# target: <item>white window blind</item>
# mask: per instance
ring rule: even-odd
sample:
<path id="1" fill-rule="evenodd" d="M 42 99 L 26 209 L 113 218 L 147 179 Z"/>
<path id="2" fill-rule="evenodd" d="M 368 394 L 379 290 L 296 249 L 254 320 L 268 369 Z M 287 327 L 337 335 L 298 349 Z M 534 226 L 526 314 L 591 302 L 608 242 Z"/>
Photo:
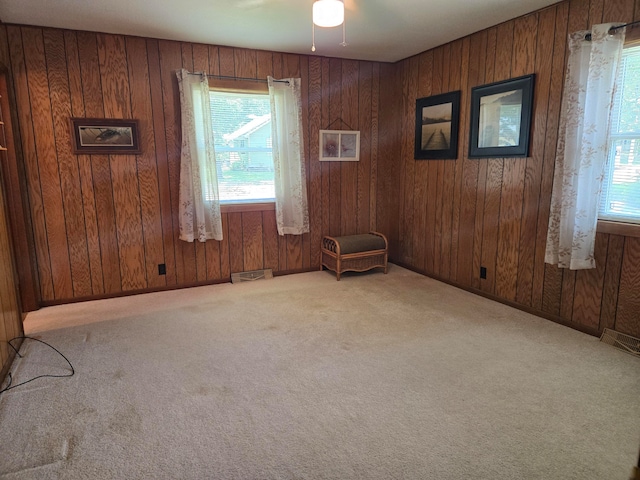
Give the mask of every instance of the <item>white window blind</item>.
<path id="1" fill-rule="evenodd" d="M 211 114 L 214 136 L 219 193 L 221 203 L 236 203 L 274 201 L 275 197 L 273 160 L 271 145 L 271 121 L 270 102 L 268 94 L 223 92 L 211 90 L 210 95 Z"/>
<path id="2" fill-rule="evenodd" d="M 640 224 L 640 46 L 627 47 L 623 52 L 618 78 L 616 82 L 616 91 L 611 118 L 608 162 L 606 167 L 599 210 L 599 219 Z"/>

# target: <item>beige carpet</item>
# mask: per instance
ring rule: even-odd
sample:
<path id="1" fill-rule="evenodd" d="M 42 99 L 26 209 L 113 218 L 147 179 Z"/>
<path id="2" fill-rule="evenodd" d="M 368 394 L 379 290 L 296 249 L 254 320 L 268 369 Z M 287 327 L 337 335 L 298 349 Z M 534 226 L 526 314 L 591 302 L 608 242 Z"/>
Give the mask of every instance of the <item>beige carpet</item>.
<path id="1" fill-rule="evenodd" d="M 640 361 L 584 334 L 431 280 L 393 265 L 388 273 L 346 274 L 339 283 L 330 272 L 314 272 L 234 285 L 228 284 L 47 308 L 27 316 L 26 331 L 58 347 L 72 362 L 78 372 L 70 379 L 42 379 L 0 395 L 0 479 L 375 479 L 627 479 L 637 458 L 640 435 Z M 42 373 L 65 373 L 64 361 L 38 343 L 23 346 L 24 357 L 13 364 L 14 383 Z"/>

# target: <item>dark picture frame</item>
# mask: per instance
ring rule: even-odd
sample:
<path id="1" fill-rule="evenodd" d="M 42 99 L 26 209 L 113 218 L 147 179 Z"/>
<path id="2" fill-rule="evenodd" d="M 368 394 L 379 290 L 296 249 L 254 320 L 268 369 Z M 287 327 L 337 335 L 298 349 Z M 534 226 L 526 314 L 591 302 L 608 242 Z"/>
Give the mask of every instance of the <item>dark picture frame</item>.
<path id="1" fill-rule="evenodd" d="M 415 149 L 414 159 L 456 159 L 458 151 L 458 142 L 460 99 L 460 91 L 446 93 L 417 99 L 416 106 Z"/>
<path id="2" fill-rule="evenodd" d="M 527 157 L 529 153 L 530 135 L 535 74 L 525 76 L 471 88 L 471 118 L 470 127 L 469 158 L 506 157 Z"/>
<path id="3" fill-rule="evenodd" d="M 140 154 L 139 129 L 138 120 L 126 119 L 91 118 L 70 118 L 72 145 L 74 154 L 97 154 L 101 155 L 118 154 Z"/>

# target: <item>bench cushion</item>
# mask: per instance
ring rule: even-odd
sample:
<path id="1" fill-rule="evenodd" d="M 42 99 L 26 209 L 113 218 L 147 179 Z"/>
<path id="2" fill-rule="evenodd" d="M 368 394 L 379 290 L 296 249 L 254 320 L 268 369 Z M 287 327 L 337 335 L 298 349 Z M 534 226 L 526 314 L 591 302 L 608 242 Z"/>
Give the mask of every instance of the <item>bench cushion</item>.
<path id="1" fill-rule="evenodd" d="M 335 237 L 336 243 L 339 243 L 341 254 L 346 254 L 370 251 L 373 250 L 384 250 L 386 247 L 384 238 L 377 235 L 367 234 L 361 234 L 359 235 L 352 235 L 339 237 Z"/>

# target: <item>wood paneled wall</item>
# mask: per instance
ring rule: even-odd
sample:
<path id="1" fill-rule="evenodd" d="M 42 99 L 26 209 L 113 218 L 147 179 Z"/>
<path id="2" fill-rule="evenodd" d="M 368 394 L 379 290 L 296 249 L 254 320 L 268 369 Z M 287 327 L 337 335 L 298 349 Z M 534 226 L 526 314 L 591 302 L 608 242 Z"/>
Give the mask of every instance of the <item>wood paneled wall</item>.
<path id="1" fill-rule="evenodd" d="M 404 60 L 396 65 L 397 88 L 382 88 L 381 117 L 394 120 L 401 130 L 395 149 L 399 154 L 391 161 L 380 161 L 380 175 L 390 175 L 397 168 L 398 186 L 380 182 L 384 197 L 398 196 L 398 200 L 387 201 L 381 222 L 391 230 L 395 211 L 399 220 L 397 231 L 392 232 L 393 257 L 405 265 L 433 276 L 519 306 L 593 333 L 608 327 L 640 337 L 640 238 L 598 233 L 596 247 L 597 269 L 575 272 L 544 264 L 544 257 L 568 34 L 604 22 L 640 20 L 640 4 L 631 0 L 570 0 L 510 21 Z M 467 159 L 468 148 L 470 91 L 472 87 L 531 73 L 536 73 L 531 151 L 528 158 Z M 457 160 L 415 161 L 413 155 L 415 100 L 421 97 L 458 90 L 462 91 L 459 154 Z M 385 95 L 403 99 L 401 108 L 394 110 L 393 100 Z M 480 278 L 480 266 L 487 268 L 486 280 Z"/>
<path id="2" fill-rule="evenodd" d="M 317 268 L 322 234 L 341 235 L 377 230 L 389 236 L 392 259 L 419 271 L 593 333 L 607 326 L 640 337 L 640 293 L 640 238 L 599 233 L 596 248 L 597 270 L 573 272 L 543 264 L 568 33 L 605 21 L 629 21 L 640 18 L 640 7 L 635 0 L 569 0 L 455 41 L 395 64 L 355 61 L 46 28 L 0 25 L 0 61 L 10 66 L 15 97 L 18 148 L 24 161 L 25 184 L 39 295 L 43 304 L 150 289 L 177 287 L 226 280 L 232 272 L 265 268 L 286 272 Z M 301 237 L 278 237 L 273 210 L 223 214 L 224 241 L 188 244 L 178 240 L 177 213 L 180 138 L 178 93 L 174 72 L 181 68 L 240 78 L 302 77 L 311 232 Z M 531 157 L 518 159 L 467 159 L 471 87 L 535 72 L 536 78 Z M 459 158 L 445 161 L 414 161 L 413 156 L 415 99 L 460 89 L 462 93 Z M 144 152 L 137 156 L 72 155 L 68 123 L 69 116 L 139 118 Z M 318 162 L 318 130 L 329 127 L 361 130 L 361 160 L 357 163 Z M 157 264 L 166 263 L 167 276 L 158 275 Z M 480 279 L 480 266 L 487 267 L 487 279 Z"/>
<path id="3" fill-rule="evenodd" d="M 0 385 L 2 384 L 8 370 L 15 355 L 15 349 L 19 349 L 21 340 L 12 341 L 13 349 L 8 345 L 8 341 L 23 335 L 22 320 L 22 314 L 18 304 L 17 275 L 14 262 L 16 252 L 13 248 L 8 206 L 10 202 L 11 196 L 7 188 L 8 178 L 12 175 L 8 168 L 10 156 L 14 155 L 12 139 L 12 124 L 8 98 L 8 91 L 4 66 L 0 66 Z"/>
<path id="4" fill-rule="evenodd" d="M 232 272 L 266 268 L 286 272 L 318 268 L 321 235 L 336 235 L 366 232 L 376 227 L 376 168 L 378 157 L 380 63 L 333 59 L 124 36 L 0 24 L 0 59 L 10 67 L 17 111 L 17 132 L 24 166 L 40 299 L 42 304 L 149 289 L 168 288 L 227 280 Z M 278 237 L 273 210 L 223 214 L 224 240 L 190 244 L 178 240 L 178 196 L 180 141 L 179 101 L 175 71 L 182 68 L 238 78 L 263 79 L 267 77 L 302 77 L 305 147 L 311 228 L 309 235 Z M 138 155 L 73 155 L 68 120 L 72 117 L 137 118 L 140 122 L 142 153 Z M 318 130 L 329 127 L 361 130 L 361 160 L 357 163 L 318 162 Z M 166 264 L 166 275 L 158 275 L 158 264 Z"/>

